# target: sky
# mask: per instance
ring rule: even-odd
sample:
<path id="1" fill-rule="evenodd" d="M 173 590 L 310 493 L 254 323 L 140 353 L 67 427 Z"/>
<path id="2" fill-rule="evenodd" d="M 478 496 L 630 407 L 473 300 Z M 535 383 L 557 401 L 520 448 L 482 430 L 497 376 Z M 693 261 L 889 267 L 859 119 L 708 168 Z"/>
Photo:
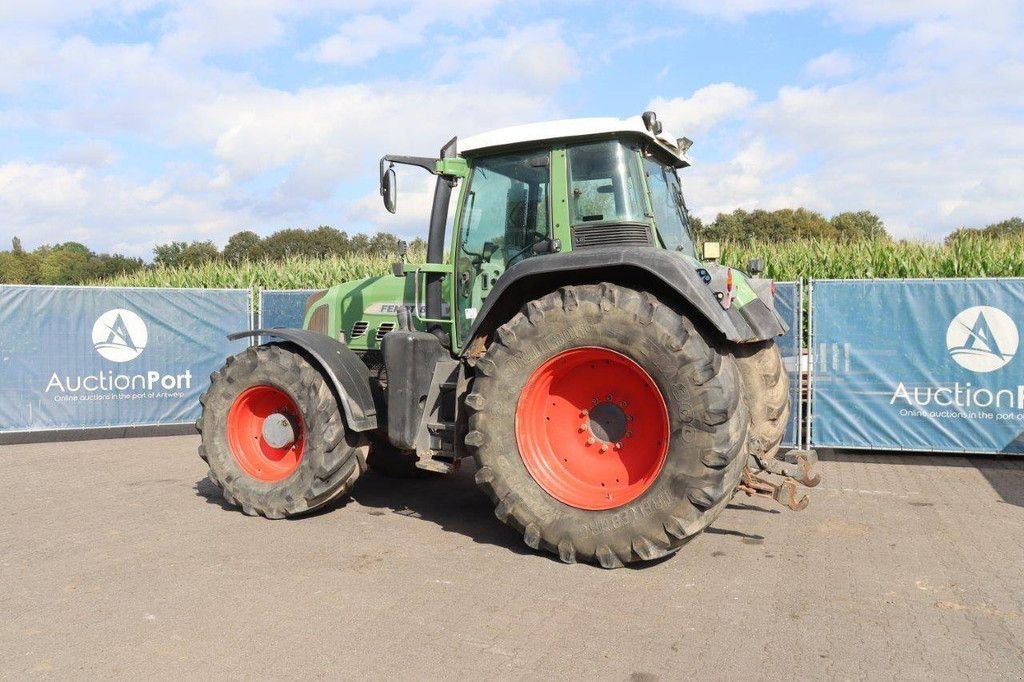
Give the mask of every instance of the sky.
<path id="1" fill-rule="evenodd" d="M 804 206 L 828 215 L 847 210 L 874 210 L 898 238 L 937 239 L 960 226 L 981 226 L 1024 212 L 1024 0 L 648 0 L 644 2 L 453 0 L 0 0 L 0 249 L 18 235 L 26 248 L 68 240 L 149 259 L 154 244 L 209 239 L 222 246 L 231 234 L 248 228 L 264 235 L 286 227 L 333 226 L 351 233 L 387 230 L 408 238 L 426 235 L 432 178 L 414 168 L 400 171 L 397 216 L 383 210 L 377 188 L 377 161 L 382 154 L 436 155 L 445 141 L 508 125 L 572 117 L 637 115 L 652 108 L 672 134 L 693 138 L 694 166 L 682 172 L 688 205 L 705 221 L 726 210 Z"/>

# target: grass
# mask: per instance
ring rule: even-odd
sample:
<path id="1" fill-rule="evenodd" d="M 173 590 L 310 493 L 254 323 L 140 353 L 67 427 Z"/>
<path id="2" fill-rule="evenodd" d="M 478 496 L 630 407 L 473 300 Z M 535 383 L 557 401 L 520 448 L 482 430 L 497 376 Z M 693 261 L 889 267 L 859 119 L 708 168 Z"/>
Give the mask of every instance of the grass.
<path id="1" fill-rule="evenodd" d="M 1024 276 L 1024 237 L 984 237 L 968 236 L 946 244 L 924 242 L 875 240 L 846 243 L 823 240 L 806 240 L 783 243 L 761 242 L 726 243 L 722 245 L 722 263 L 745 270 L 750 258 L 764 258 L 766 265 L 765 276 L 781 281 L 820 279 L 988 277 Z M 317 289 L 341 282 L 389 272 L 394 258 L 389 256 L 355 255 L 321 260 L 295 257 L 274 261 L 245 262 L 235 265 L 217 261 L 194 267 L 169 268 L 157 267 L 92 283 L 113 286 L 206 288 Z M 409 253 L 409 262 L 423 262 L 424 253 Z"/>

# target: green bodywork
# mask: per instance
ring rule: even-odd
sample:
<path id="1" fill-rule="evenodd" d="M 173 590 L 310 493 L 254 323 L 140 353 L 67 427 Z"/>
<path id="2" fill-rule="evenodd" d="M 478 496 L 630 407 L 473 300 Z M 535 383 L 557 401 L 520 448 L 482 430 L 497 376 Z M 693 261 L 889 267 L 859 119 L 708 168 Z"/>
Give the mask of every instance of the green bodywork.
<path id="1" fill-rule="evenodd" d="M 319 330 L 343 342 L 356 351 L 380 350 L 383 334 L 397 326 L 396 313 L 401 305 L 410 310 L 414 328 L 424 331 L 439 325 L 451 334 L 453 348 L 459 348 L 467 341 L 464 337 L 494 283 L 511 264 L 505 258 L 515 245 L 499 244 L 496 251 L 486 258 L 486 249 L 474 255 L 479 262 L 474 263 L 464 247 L 474 239 L 466 224 L 472 213 L 479 224 L 486 219 L 487 204 L 474 208 L 474 170 L 516 153 L 540 160 L 548 173 L 546 187 L 546 215 L 539 218 L 547 224 L 545 232 L 562 253 L 573 250 L 572 201 L 581 201 L 579 195 L 570 195 L 569 144 L 548 144 L 500 154 L 439 159 L 434 172 L 457 183 L 457 200 L 444 263 L 405 264 L 403 277 L 388 274 L 334 285 L 305 312 L 304 328 L 313 328 L 314 317 L 319 313 Z M 442 273 L 443 319 L 425 320 L 425 273 Z M 655 218 L 654 200 L 646 182 L 640 193 L 642 215 L 656 235 L 656 247 L 668 248 Z M 743 272 L 733 270 L 733 308 L 741 308 L 758 297 Z M 694 252 L 692 235 L 687 235 L 686 248 L 676 247 L 672 252 L 696 268 L 703 267 Z M 643 173 L 643 155 L 631 146 L 627 162 L 632 163 Z M 456 282 L 472 275 L 472 284 L 469 288 Z M 323 325 L 322 306 L 327 308 L 326 329 Z M 597 189 L 598 193 L 609 194 L 609 186 Z M 609 201 L 595 194 L 597 201 Z M 512 205 L 512 189 L 507 200 Z"/>

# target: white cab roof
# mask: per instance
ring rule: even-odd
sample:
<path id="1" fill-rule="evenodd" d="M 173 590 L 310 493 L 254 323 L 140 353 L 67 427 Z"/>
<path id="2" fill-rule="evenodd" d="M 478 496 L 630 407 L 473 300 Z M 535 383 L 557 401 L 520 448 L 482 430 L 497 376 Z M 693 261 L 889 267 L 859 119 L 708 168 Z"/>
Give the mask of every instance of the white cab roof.
<path id="1" fill-rule="evenodd" d="M 655 143 L 678 161 L 677 166 L 691 166 L 691 161 L 679 147 L 676 137 L 665 131 L 657 135 L 648 130 L 640 116 L 621 119 L 615 118 L 588 118 L 568 119 L 515 126 L 494 130 L 458 140 L 458 152 L 473 155 L 487 149 L 506 147 L 547 140 L 601 136 L 629 133 L 643 137 Z"/>

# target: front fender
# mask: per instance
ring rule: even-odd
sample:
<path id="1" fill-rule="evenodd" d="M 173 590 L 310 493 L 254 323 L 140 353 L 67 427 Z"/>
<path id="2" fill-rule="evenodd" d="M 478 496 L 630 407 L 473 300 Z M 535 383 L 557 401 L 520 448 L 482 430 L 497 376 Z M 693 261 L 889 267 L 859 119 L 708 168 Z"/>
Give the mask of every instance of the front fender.
<path id="1" fill-rule="evenodd" d="M 230 341 L 248 337 L 263 336 L 278 338 L 294 344 L 307 353 L 309 358 L 325 376 L 336 391 L 349 428 L 357 432 L 373 430 L 378 427 L 377 414 L 370 386 L 370 375 L 367 367 L 350 348 L 328 336 L 307 330 L 280 328 L 273 328 L 238 332 L 229 335 Z"/>
<path id="2" fill-rule="evenodd" d="M 770 302 L 758 297 L 739 308 L 723 309 L 712 289 L 697 272 L 701 266 L 669 251 L 647 247 L 596 247 L 567 253 L 536 256 L 520 262 L 509 268 L 500 278 L 481 309 L 463 345 L 463 354 L 467 350 L 469 343 L 482 332 L 492 329 L 511 317 L 523 303 L 564 285 L 605 282 L 658 290 L 678 298 L 693 308 L 730 342 L 747 343 L 769 339 L 786 333 L 788 327 Z"/>

